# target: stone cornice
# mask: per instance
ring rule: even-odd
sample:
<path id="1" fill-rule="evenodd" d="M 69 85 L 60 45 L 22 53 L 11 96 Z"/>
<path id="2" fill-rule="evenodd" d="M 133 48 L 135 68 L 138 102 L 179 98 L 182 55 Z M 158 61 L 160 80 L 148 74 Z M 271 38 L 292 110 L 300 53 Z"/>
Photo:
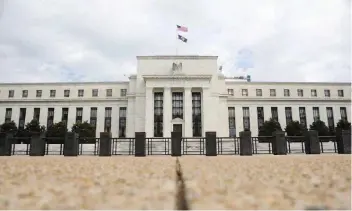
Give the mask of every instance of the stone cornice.
<path id="1" fill-rule="evenodd" d="M 109 102 L 126 101 L 128 100 L 127 97 L 122 97 L 124 98 L 96 98 L 78 99 L 12 99 L 0 100 L 0 104 L 9 103 L 67 103 L 74 102 L 72 103 L 81 102 L 100 102 L 98 103 L 105 102 Z"/>
<path id="2" fill-rule="evenodd" d="M 179 56 L 173 55 L 157 55 L 153 56 L 137 56 L 137 60 L 171 60 L 175 59 L 190 60 L 206 60 L 213 59 L 215 60 L 219 57 L 217 56 L 208 56 L 190 55 L 183 55 Z"/>
<path id="3" fill-rule="evenodd" d="M 27 82 L 23 83 L 0 83 L 0 87 L 3 86 L 36 86 L 40 85 L 55 86 L 61 86 L 72 85 L 76 86 L 83 85 L 128 85 L 129 83 L 129 81 L 110 81 L 106 82 L 44 82 L 34 83 L 36 82 L 30 83 Z"/>
<path id="4" fill-rule="evenodd" d="M 210 80 L 212 77 L 212 75 L 183 75 L 179 74 L 181 75 L 143 75 L 144 80 L 151 79 L 187 79 L 206 79 Z"/>
<path id="5" fill-rule="evenodd" d="M 301 101 L 308 102 L 323 102 L 327 103 L 334 102 L 351 102 L 351 99 L 337 99 L 332 98 L 328 99 L 310 98 L 262 98 L 258 97 L 258 98 L 253 97 L 241 98 L 236 98 L 232 96 L 230 97 L 229 95 L 228 100 L 229 101 L 260 101 L 279 102 Z"/>
<path id="6" fill-rule="evenodd" d="M 342 86 L 340 85 L 347 86 L 351 86 L 351 83 L 345 82 L 267 82 L 261 81 L 263 82 L 259 82 L 235 81 L 227 81 L 227 80 L 225 81 L 226 85 L 240 85 L 244 84 L 249 85 L 286 85 L 325 85 L 332 86 L 330 85 Z"/>

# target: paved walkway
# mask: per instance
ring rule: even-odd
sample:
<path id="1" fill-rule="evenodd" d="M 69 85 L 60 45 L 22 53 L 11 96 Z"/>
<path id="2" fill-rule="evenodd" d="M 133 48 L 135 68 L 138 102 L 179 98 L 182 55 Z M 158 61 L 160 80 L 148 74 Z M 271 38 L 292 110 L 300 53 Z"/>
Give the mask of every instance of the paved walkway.
<path id="1" fill-rule="evenodd" d="M 121 156 L 113 157 L 97 157 L 85 156 L 75 157 L 49 156 L 41 157 L 14 156 L 10 157 L 0 157 L 0 209 L 176 209 L 176 202 L 180 203 L 182 197 L 180 180 L 177 184 L 176 165 L 176 159 L 170 156 L 128 157 Z M 179 158 L 180 167 L 185 185 L 186 199 L 190 209 L 304 209 L 309 206 L 351 209 L 351 157 L 347 155 L 292 155 L 286 156 L 260 155 L 251 157 L 229 156 L 208 157 L 202 156 L 184 156 Z"/>

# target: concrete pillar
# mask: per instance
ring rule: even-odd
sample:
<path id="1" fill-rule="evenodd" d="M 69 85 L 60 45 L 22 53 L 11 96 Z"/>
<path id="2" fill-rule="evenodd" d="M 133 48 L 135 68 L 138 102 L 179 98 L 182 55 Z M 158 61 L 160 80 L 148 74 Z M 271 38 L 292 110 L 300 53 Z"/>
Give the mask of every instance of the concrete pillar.
<path id="1" fill-rule="evenodd" d="M 126 136 L 129 137 L 133 137 L 135 134 L 135 116 L 136 116 L 134 112 L 135 108 L 135 99 L 131 97 L 128 97 L 127 109 L 126 132 Z M 118 118 L 118 117 L 119 116 L 115 117 Z M 117 135 L 118 137 L 118 132 Z"/>
<path id="2" fill-rule="evenodd" d="M 79 143 L 78 134 L 77 134 L 73 132 L 67 132 L 65 137 L 64 152 L 64 156 L 76 156 L 78 155 L 79 147 Z"/>
<path id="3" fill-rule="evenodd" d="M 216 132 L 206 132 L 206 156 L 217 156 L 217 149 L 216 136 Z"/>
<path id="4" fill-rule="evenodd" d="M 118 137 L 119 129 L 119 111 L 120 107 L 113 105 L 112 104 L 111 119 L 111 133 L 112 137 Z M 127 113 L 129 108 L 127 106 L 126 115 L 126 123 L 127 121 Z M 131 136 L 127 136 L 127 127 L 126 128 L 126 137 L 133 137 Z M 125 125 L 127 126 L 127 124 Z"/>
<path id="5" fill-rule="evenodd" d="M 145 157 L 146 155 L 146 133 L 144 132 L 136 132 L 135 135 L 135 157 Z"/>
<path id="6" fill-rule="evenodd" d="M 111 134 L 110 132 L 101 132 L 100 135 L 99 153 L 99 156 L 111 156 L 112 143 Z"/>
<path id="7" fill-rule="evenodd" d="M 34 111 L 34 107 L 26 107 L 26 111 L 25 124 L 33 120 Z"/>
<path id="8" fill-rule="evenodd" d="M 239 137 L 240 132 L 244 130 L 243 123 L 243 111 L 242 106 L 236 106 L 235 109 L 235 113 L 236 129 L 236 136 Z M 228 128 L 228 123 L 227 126 Z"/>
<path id="9" fill-rule="evenodd" d="M 53 124 L 60 122 L 61 122 L 62 118 L 62 107 L 54 107 L 54 117 Z"/>
<path id="10" fill-rule="evenodd" d="M 172 125 L 171 126 L 172 114 L 172 95 L 170 87 L 164 87 L 163 98 L 163 136 L 166 137 L 171 137 Z"/>
<path id="11" fill-rule="evenodd" d="M 308 130 L 309 129 L 311 124 L 314 122 L 313 113 L 313 107 L 311 106 L 306 106 L 305 108 L 306 112 L 307 126 Z"/>
<path id="12" fill-rule="evenodd" d="M 192 119 L 192 95 L 191 88 L 186 87 L 184 91 L 184 107 L 185 113 L 184 117 L 185 123 L 184 127 L 185 129 L 184 136 L 187 137 L 191 137 L 193 136 Z"/>
<path id="13" fill-rule="evenodd" d="M 29 155 L 32 156 L 44 156 L 45 154 L 45 133 L 32 133 L 30 146 L 30 150 Z"/>
<path id="14" fill-rule="evenodd" d="M 12 120 L 15 122 L 17 127 L 19 126 L 19 121 L 20 107 L 16 106 L 13 106 L 12 109 Z"/>
<path id="15" fill-rule="evenodd" d="M 6 121 L 5 120 L 6 107 L 0 107 L 0 124 L 2 124 Z"/>
<path id="16" fill-rule="evenodd" d="M 11 133 L 0 133 L 0 156 L 11 156 L 12 146 L 12 141 L 13 134 Z"/>
<path id="17" fill-rule="evenodd" d="M 318 134 L 318 132 L 313 130 L 310 130 L 306 132 L 305 137 L 305 150 L 306 154 L 320 154 L 321 150 L 320 149 L 320 144 Z"/>
<path id="18" fill-rule="evenodd" d="M 243 156 L 252 156 L 252 147 L 251 132 L 249 131 L 244 131 L 240 132 L 240 155 Z"/>
<path id="19" fill-rule="evenodd" d="M 212 131 L 216 130 L 217 122 L 217 112 L 213 110 L 215 109 L 213 105 L 217 105 L 214 101 L 213 96 L 212 98 L 211 92 L 209 88 L 203 88 L 202 91 L 202 120 L 203 126 L 202 131 L 202 135 L 205 136 L 205 131 Z"/>
<path id="20" fill-rule="evenodd" d="M 171 155 L 174 156 L 181 156 L 181 145 L 182 137 L 182 133 L 178 132 L 171 132 Z"/>
<path id="21" fill-rule="evenodd" d="M 285 130 L 286 124 L 286 117 L 285 108 L 286 106 L 281 106 L 277 106 L 278 110 L 278 120 L 283 131 Z M 287 106 L 288 107 L 289 107 L 291 106 Z M 291 109 L 292 111 L 292 108 Z"/>
<path id="22" fill-rule="evenodd" d="M 71 129 L 73 125 L 74 123 L 75 125 L 76 115 L 76 106 L 69 106 L 68 109 L 69 107 L 68 116 L 67 125 L 68 131 L 71 131 Z"/>
<path id="23" fill-rule="evenodd" d="M 285 132 L 283 131 L 276 131 L 272 133 L 273 137 L 272 150 L 274 155 L 286 155 L 287 153 L 287 143 L 285 137 Z"/>
<path id="24" fill-rule="evenodd" d="M 257 107 L 253 106 L 249 106 L 250 118 L 250 129 L 252 136 L 256 137 L 256 135 L 257 137 L 259 132 L 258 129 L 258 124 L 257 111 Z"/>
<path id="25" fill-rule="evenodd" d="M 103 106 L 98 106 L 97 109 L 97 120 L 96 133 L 96 137 L 100 137 L 100 133 L 103 132 L 104 132 L 105 115 L 105 107 Z"/>
<path id="26" fill-rule="evenodd" d="M 337 139 L 337 143 L 338 153 L 341 154 L 351 154 L 351 130 L 347 130 L 347 131 L 344 130 L 340 136 L 340 137 L 341 138 Z"/>
<path id="27" fill-rule="evenodd" d="M 149 137 L 153 137 L 154 135 L 154 130 L 153 132 L 154 126 L 154 103 L 153 88 L 147 87 L 146 90 L 145 105 L 146 103 L 145 110 L 145 128 L 146 136 Z"/>

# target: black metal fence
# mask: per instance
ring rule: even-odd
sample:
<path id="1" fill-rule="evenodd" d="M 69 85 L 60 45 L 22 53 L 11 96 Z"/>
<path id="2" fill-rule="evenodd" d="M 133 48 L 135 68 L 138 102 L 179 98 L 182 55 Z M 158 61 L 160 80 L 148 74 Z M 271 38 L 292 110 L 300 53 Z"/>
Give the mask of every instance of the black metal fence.
<path id="1" fill-rule="evenodd" d="M 171 138 L 146 138 L 146 155 L 171 155 Z M 240 155 L 240 137 L 216 137 L 217 155 Z M 181 139 L 181 151 L 182 155 L 204 155 L 206 150 L 204 137 L 193 137 L 189 138 L 185 137 Z M 112 138 L 111 142 L 112 146 L 111 151 L 111 155 L 134 155 L 135 151 L 135 138 Z M 272 145 L 274 137 L 269 136 L 261 137 L 251 137 L 252 143 L 252 154 L 272 154 L 273 152 Z M 285 137 L 287 144 L 287 154 L 294 154 L 305 153 L 305 140 L 303 136 L 297 136 L 293 137 L 287 136 Z M 88 138 L 90 139 L 89 143 L 79 143 L 79 155 L 99 155 L 99 148 L 100 138 Z M 14 155 L 29 155 L 31 145 L 27 143 L 28 139 L 22 137 L 20 141 L 19 138 L 13 138 L 11 154 Z M 321 153 L 337 153 L 336 136 L 320 136 L 319 139 Z M 57 144 L 57 138 L 50 137 L 46 138 L 45 151 L 45 155 L 63 155 L 64 148 L 64 144 Z M 21 140 L 25 139 L 26 139 L 25 145 Z"/>

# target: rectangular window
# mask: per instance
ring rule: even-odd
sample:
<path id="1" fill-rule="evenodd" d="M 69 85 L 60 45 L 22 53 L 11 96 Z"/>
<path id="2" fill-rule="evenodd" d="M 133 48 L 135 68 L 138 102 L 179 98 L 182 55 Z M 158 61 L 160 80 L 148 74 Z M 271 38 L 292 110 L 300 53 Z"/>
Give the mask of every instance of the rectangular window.
<path id="1" fill-rule="evenodd" d="M 287 125 L 292 122 L 292 108 L 290 107 L 285 107 L 285 111 L 286 121 L 286 125 Z"/>
<path id="2" fill-rule="evenodd" d="M 112 107 L 105 107 L 105 117 L 104 128 L 104 132 L 111 132 L 111 123 L 112 111 Z"/>
<path id="3" fill-rule="evenodd" d="M 235 107 L 228 107 L 228 111 L 229 125 L 229 136 L 232 137 L 236 137 L 236 130 L 235 113 Z"/>
<path id="4" fill-rule="evenodd" d="M 284 95 L 285 97 L 289 97 L 290 95 L 290 90 L 288 89 L 284 89 Z"/>
<path id="5" fill-rule="evenodd" d="M 234 90 L 232 89 L 228 89 L 228 95 L 233 96 L 234 96 Z"/>
<path id="6" fill-rule="evenodd" d="M 172 119 L 178 118 L 183 119 L 183 93 L 181 92 L 173 92 L 172 95 Z"/>
<path id="7" fill-rule="evenodd" d="M 54 119 L 54 108 L 48 108 L 47 124 L 47 128 L 49 128 L 53 125 Z"/>
<path id="8" fill-rule="evenodd" d="M 5 119 L 5 123 L 8 123 L 12 121 L 12 108 L 6 108 Z"/>
<path id="9" fill-rule="evenodd" d="M 24 129 L 25 125 L 26 112 L 26 108 L 20 108 L 19 124 L 18 128 L 21 130 L 22 129 Z"/>
<path id="10" fill-rule="evenodd" d="M 14 90 L 9 90 L 9 95 L 8 96 L 9 98 L 13 98 L 14 96 Z"/>
<path id="11" fill-rule="evenodd" d="M 258 125 L 258 129 L 259 131 L 260 127 L 262 127 L 264 123 L 264 111 L 263 107 L 257 107 L 257 117 Z"/>
<path id="12" fill-rule="evenodd" d="M 342 121 L 343 120 L 348 121 L 346 107 L 340 107 L 340 112 Z"/>
<path id="13" fill-rule="evenodd" d="M 278 122 L 278 108 L 276 107 L 271 107 L 271 109 L 272 119 L 273 119 Z"/>
<path id="14" fill-rule="evenodd" d="M 106 97 L 112 97 L 112 89 L 106 89 Z"/>
<path id="15" fill-rule="evenodd" d="M 338 97 L 344 97 L 344 90 L 338 90 Z"/>
<path id="16" fill-rule="evenodd" d="M 299 107 L 299 110 L 300 124 L 303 125 L 306 129 L 307 127 L 306 112 L 305 107 Z"/>
<path id="17" fill-rule="evenodd" d="M 92 89 L 92 97 L 98 97 L 98 89 Z"/>
<path id="18" fill-rule="evenodd" d="M 276 90 L 274 89 L 270 89 L 270 96 L 273 96 L 271 97 L 276 96 Z"/>
<path id="19" fill-rule="evenodd" d="M 69 108 L 62 108 L 62 116 L 61 120 L 66 126 L 68 121 L 68 116 Z"/>
<path id="20" fill-rule="evenodd" d="M 199 92 L 192 92 L 192 117 L 193 137 L 201 137 L 202 135 L 202 124 L 201 109 L 202 105 L 201 104 L 201 93 Z"/>
<path id="21" fill-rule="evenodd" d="M 78 97 L 83 97 L 84 95 L 84 90 L 83 89 L 79 89 L 78 92 Z"/>
<path id="22" fill-rule="evenodd" d="M 42 90 L 36 90 L 36 97 L 38 98 L 42 97 Z"/>
<path id="23" fill-rule="evenodd" d="M 256 96 L 262 96 L 262 89 L 256 89 Z"/>
<path id="24" fill-rule="evenodd" d="M 242 89 L 242 96 L 248 96 L 248 89 Z"/>
<path id="25" fill-rule="evenodd" d="M 299 97 L 303 97 L 304 95 L 303 96 L 304 92 L 303 94 L 303 89 L 299 89 L 298 88 L 297 93 Z"/>
<path id="26" fill-rule="evenodd" d="M 27 98 L 28 96 L 28 90 L 22 90 L 22 96 L 23 98 Z"/>
<path id="27" fill-rule="evenodd" d="M 33 119 L 38 120 L 36 121 L 40 121 L 40 108 L 34 108 Z"/>
<path id="28" fill-rule="evenodd" d="M 154 95 L 154 137 L 163 137 L 163 92 L 155 92 Z"/>
<path id="29" fill-rule="evenodd" d="M 56 95 L 56 90 L 50 90 L 50 97 L 55 97 Z"/>
<path id="30" fill-rule="evenodd" d="M 315 89 L 311 89 L 311 96 L 313 97 L 317 97 L 317 90 Z"/>
<path id="31" fill-rule="evenodd" d="M 121 97 L 125 97 L 127 94 L 127 89 L 121 89 L 120 92 Z"/>
<path id="32" fill-rule="evenodd" d="M 316 121 L 320 120 L 320 118 L 319 107 L 313 107 L 313 119 L 315 123 Z"/>
<path id="33" fill-rule="evenodd" d="M 126 137 L 126 118 L 127 108 L 125 107 L 120 107 L 119 114 L 119 137 Z"/>
<path id="34" fill-rule="evenodd" d="M 82 120 L 83 114 L 83 108 L 81 107 L 77 107 L 76 110 L 76 123 L 82 123 L 82 122 L 83 118 Z"/>
<path id="35" fill-rule="evenodd" d="M 325 97 L 330 97 L 330 90 L 326 89 L 325 88 L 324 93 Z"/>
<path id="36" fill-rule="evenodd" d="M 250 116 L 249 107 L 243 107 L 243 123 L 244 131 L 250 131 Z"/>
<path id="37" fill-rule="evenodd" d="M 94 126 L 96 129 L 97 117 L 97 107 L 91 107 L 90 114 L 90 124 Z"/>
<path id="38" fill-rule="evenodd" d="M 334 120 L 333 109 L 332 107 L 328 107 L 326 108 L 327 114 L 328 126 L 331 132 L 332 131 L 333 131 L 335 126 L 334 125 Z"/>
<path id="39" fill-rule="evenodd" d="M 68 90 L 64 90 L 64 97 L 69 97 L 70 95 L 70 90 L 66 89 Z"/>

